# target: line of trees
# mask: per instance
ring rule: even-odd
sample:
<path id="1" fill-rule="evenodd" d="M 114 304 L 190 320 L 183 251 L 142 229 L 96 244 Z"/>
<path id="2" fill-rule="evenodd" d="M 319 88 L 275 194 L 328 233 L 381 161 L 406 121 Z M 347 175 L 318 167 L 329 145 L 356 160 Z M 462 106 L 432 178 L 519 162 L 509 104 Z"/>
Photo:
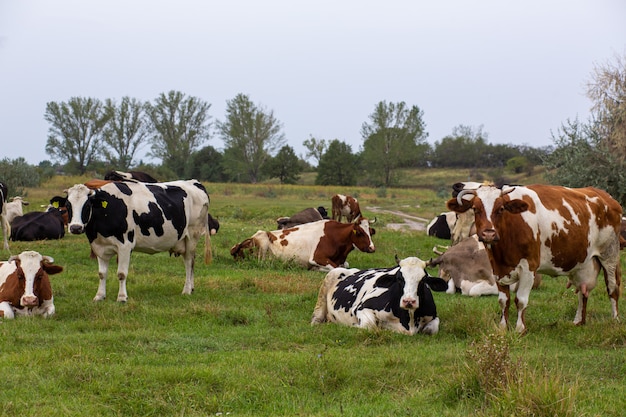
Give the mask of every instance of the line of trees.
<path id="1" fill-rule="evenodd" d="M 482 127 L 458 126 L 448 135 L 430 146 L 421 108 L 401 102 L 379 102 L 361 127 L 362 147 L 357 151 L 340 139 L 308 138 L 302 142 L 307 154 L 300 158 L 287 143 L 281 123 L 272 111 L 252 102 L 247 95 L 239 94 L 228 102 L 224 120 L 213 121 L 209 113 L 211 105 L 198 98 L 175 91 L 160 94 L 153 102 L 144 102 L 124 96 L 119 103 L 111 99 L 101 101 L 95 98 L 73 97 L 66 102 L 47 102 L 45 118 L 50 124 L 46 150 L 54 162 L 42 161 L 36 171 L 21 158 L 11 161 L 5 158 L 0 164 L 4 180 L 12 176 L 30 180 L 43 179 L 59 168 L 69 173 L 102 172 L 108 169 L 142 169 L 162 179 L 191 178 L 216 182 L 256 182 L 275 177 L 283 183 L 296 183 L 304 170 L 316 171 L 316 183 L 322 185 L 351 185 L 394 186 L 404 168 L 444 167 L 469 169 L 494 168 L 531 173 L 535 165 L 543 165 L 548 169 L 547 178 L 551 183 L 577 187 L 592 185 L 606 190 L 626 205 L 626 90 L 626 57 L 616 55 L 615 60 L 596 66 L 587 87 L 587 94 L 593 103 L 590 121 L 567 120 L 553 136 L 554 147 L 533 148 L 526 145 L 490 144 Z M 162 161 L 159 166 L 136 161 L 137 152 L 145 146 L 150 146 L 149 156 Z M 222 151 L 206 144 L 215 134 L 226 144 Z"/>
<path id="2" fill-rule="evenodd" d="M 192 177 L 209 181 L 257 182 L 267 178 L 277 178 L 284 183 L 295 183 L 302 171 L 315 169 L 305 161 L 312 157 L 317 163 L 317 184 L 351 185 L 359 183 L 391 187 L 398 182 L 398 173 L 401 168 L 422 167 L 502 167 L 513 158 L 520 158 L 518 165 L 527 168 L 539 163 L 538 154 L 532 148 L 509 145 L 489 145 L 482 130 L 461 126 L 433 146 L 428 144 L 422 110 L 414 105 L 381 101 L 361 127 L 362 149 L 355 153 L 349 145 L 336 139 L 328 141 L 311 137 L 302 143 L 308 151 L 305 158 L 298 157 L 292 147 L 287 145 L 281 124 L 271 111 L 253 103 L 247 95 L 239 94 L 228 102 L 224 120 L 212 121 L 209 112 L 211 105 L 196 97 L 191 97 L 177 91 L 160 94 L 153 102 L 144 102 L 124 96 L 119 103 L 111 99 L 101 101 L 95 98 L 73 97 L 66 102 L 49 102 L 46 107 L 45 118 L 50 125 L 46 151 L 66 172 L 75 173 L 112 168 L 124 170 L 141 166 L 143 161 L 136 161 L 137 151 L 150 144 L 149 156 L 163 161 L 159 167 L 143 167 L 160 173 L 159 178 Z M 225 145 L 223 152 L 205 144 L 213 134 L 219 135 Z"/>

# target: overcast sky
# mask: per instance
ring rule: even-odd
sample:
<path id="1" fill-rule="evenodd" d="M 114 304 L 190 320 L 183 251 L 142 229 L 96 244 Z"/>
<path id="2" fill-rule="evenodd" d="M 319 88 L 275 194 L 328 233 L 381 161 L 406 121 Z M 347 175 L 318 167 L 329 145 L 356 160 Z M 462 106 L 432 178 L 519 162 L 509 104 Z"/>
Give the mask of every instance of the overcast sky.
<path id="1" fill-rule="evenodd" d="M 360 150 L 363 142 L 359 130 L 379 101 L 400 102 L 420 107 L 431 144 L 444 138 L 458 125 L 483 126 L 490 143 L 525 144 L 536 147 L 552 145 L 551 135 L 568 119 L 588 120 L 590 104 L 584 91 L 595 64 L 601 64 L 626 51 L 626 0 L 474 0 L 388 0 L 384 1 L 210 0 L 0 0 L 0 157 L 23 158 L 34 164 L 49 158 L 45 151 L 49 125 L 44 119 L 46 103 L 67 101 L 72 97 L 154 100 L 160 93 L 176 90 L 209 102 L 212 119 L 224 120 L 226 103 L 240 93 L 247 94 L 253 102 L 271 111 L 280 120 L 289 145 L 301 156 L 305 151 L 301 143 L 312 135 L 319 139 L 338 139 L 351 145 L 354 153 Z M 223 144 L 215 135 L 207 144 L 222 150 Z"/>

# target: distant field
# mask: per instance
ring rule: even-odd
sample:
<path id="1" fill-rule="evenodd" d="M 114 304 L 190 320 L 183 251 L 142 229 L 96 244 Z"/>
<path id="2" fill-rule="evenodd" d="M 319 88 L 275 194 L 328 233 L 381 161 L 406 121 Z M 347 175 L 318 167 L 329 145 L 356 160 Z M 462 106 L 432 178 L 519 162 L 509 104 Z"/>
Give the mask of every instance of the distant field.
<path id="1" fill-rule="evenodd" d="M 590 296 L 587 326 L 572 326 L 578 298 L 562 278 L 545 278 L 540 289 L 533 291 L 527 311 L 528 334 L 523 337 L 497 331 L 498 307 L 496 297 L 473 298 L 434 293 L 441 322 L 439 335 L 409 337 L 385 331 L 367 331 L 330 324 L 312 327 L 309 323 L 323 274 L 272 261 L 234 261 L 229 253 L 230 247 L 260 229 L 274 229 L 275 218 L 310 206 L 327 205 L 335 192 L 357 195 L 363 206 L 397 210 L 426 218 L 444 210 L 446 197 L 431 187 L 380 190 L 364 187 L 339 187 L 222 184 L 205 183 L 211 195 L 211 212 L 219 218 L 222 228 L 212 239 L 214 263 L 205 266 L 197 256 L 195 292 L 183 297 L 184 270 L 181 259 L 164 254 L 133 254 L 128 283 L 129 300 L 125 305 L 115 302 L 118 284 L 114 276 L 109 277 L 107 301 L 93 303 L 97 285 L 97 266 L 84 236 L 67 236 L 59 241 L 11 242 L 11 254 L 30 249 L 52 256 L 66 270 L 52 277 L 57 315 L 49 320 L 26 317 L 0 323 L 0 362 L 5 380 L 0 395 L 0 416 L 28 415 L 109 416 L 419 416 L 622 416 L 626 407 L 626 324 L 613 321 L 603 281 Z M 403 219 L 383 212 L 376 216 L 375 254 L 350 253 L 349 265 L 361 268 L 393 266 L 395 255 L 431 257 L 433 245 L 447 243 L 414 231 L 397 232 L 384 226 Z M 31 210 L 85 177 L 57 177 L 40 188 L 27 190 Z M 441 172 L 435 176 L 448 183 L 455 176 Z"/>

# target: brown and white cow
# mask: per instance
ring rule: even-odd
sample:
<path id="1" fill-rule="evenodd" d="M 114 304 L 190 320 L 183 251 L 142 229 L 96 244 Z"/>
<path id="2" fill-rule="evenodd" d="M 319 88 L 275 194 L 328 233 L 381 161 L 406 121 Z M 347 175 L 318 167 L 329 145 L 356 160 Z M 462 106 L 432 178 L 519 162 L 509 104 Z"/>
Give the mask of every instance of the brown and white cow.
<path id="1" fill-rule="evenodd" d="M 259 259 L 264 259 L 269 255 L 284 261 L 292 261 L 304 267 L 311 269 L 328 270 L 340 266 L 345 266 L 348 254 L 355 248 L 363 252 L 372 253 L 376 250 L 371 237 L 376 231 L 370 227 L 371 222 L 362 216 L 356 223 L 342 223 L 332 220 L 324 220 L 304 224 L 291 228 L 273 231 L 259 231 L 249 238 L 231 248 L 231 255 L 236 258 L 244 258 L 246 250 L 251 251 L 256 250 Z"/>
<path id="2" fill-rule="evenodd" d="M 0 317 L 11 319 L 18 315 L 41 315 L 47 318 L 55 313 L 55 309 L 49 275 L 60 273 L 64 269 L 60 266 L 53 264 L 53 258 L 44 256 L 34 251 L 25 251 L 20 254 L 12 257 L 7 261 L 0 263 Z"/>
<path id="3" fill-rule="evenodd" d="M 359 205 L 357 199 L 350 196 L 339 194 L 337 194 L 332 197 L 331 201 L 332 205 L 332 219 L 341 222 L 343 216 L 346 218 L 347 222 L 351 222 L 360 217 L 361 213 Z"/>
<path id="4" fill-rule="evenodd" d="M 499 289 L 499 302 L 502 310 L 501 327 L 507 327 L 510 302 L 510 284 L 518 283 L 515 301 L 518 312 L 516 330 L 521 333 L 526 332 L 525 313 L 534 279 L 535 272 L 554 276 L 563 275 L 568 276 L 570 285 L 574 285 L 578 293 L 579 301 L 574 324 L 585 324 L 587 300 L 590 292 L 597 285 L 597 275 L 603 270 L 614 318 L 618 318 L 618 301 L 621 281 L 619 236 L 622 213 L 621 205 L 604 191 L 590 187 L 577 189 L 549 185 L 505 186 L 501 189 L 494 186 L 481 185 L 475 189 L 465 189 L 447 203 L 449 209 L 460 212 L 473 208 L 475 213 L 475 222 L 478 238 L 485 243 Z"/>

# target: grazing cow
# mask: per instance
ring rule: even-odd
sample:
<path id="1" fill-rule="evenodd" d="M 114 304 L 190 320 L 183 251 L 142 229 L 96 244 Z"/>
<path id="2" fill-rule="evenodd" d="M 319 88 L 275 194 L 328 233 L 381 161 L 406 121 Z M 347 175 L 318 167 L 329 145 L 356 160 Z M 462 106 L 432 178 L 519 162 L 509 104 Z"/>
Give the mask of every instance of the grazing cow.
<path id="1" fill-rule="evenodd" d="M 16 241 L 28 241 L 43 240 L 60 239 L 64 237 L 65 231 L 65 225 L 62 211 L 51 206 L 46 212 L 29 212 L 22 216 L 15 218 L 11 224 L 11 240 Z M 67 217 L 67 212 L 65 209 L 65 214 Z"/>
<path id="2" fill-rule="evenodd" d="M 376 221 L 370 221 L 362 217 L 355 223 L 340 223 L 333 220 L 323 220 L 304 224 L 291 228 L 274 231 L 259 231 L 251 237 L 236 245 L 231 248 L 231 254 L 236 259 L 244 257 L 246 248 L 251 252 L 256 247 L 258 259 L 265 259 L 268 254 L 284 261 L 294 261 L 299 265 L 311 269 L 328 270 L 340 266 L 345 265 L 348 254 L 355 248 L 365 253 L 372 253 L 376 250 L 371 236 L 375 234 L 375 230 L 369 226 Z"/>
<path id="3" fill-rule="evenodd" d="M 60 266 L 53 264 L 53 259 L 33 251 L 25 251 L 19 255 L 11 257 L 8 261 L 0 263 L 0 317 L 11 319 L 18 315 L 41 315 L 46 318 L 55 314 L 55 309 L 49 275 L 60 273 L 64 269 Z"/>
<path id="4" fill-rule="evenodd" d="M 219 230 L 220 226 L 219 221 L 215 218 L 209 213 L 208 214 L 208 223 L 209 227 L 210 235 L 215 235 Z"/>
<path id="5" fill-rule="evenodd" d="M 5 250 L 9 250 L 8 242 L 9 228 L 9 223 L 6 219 L 5 214 L 5 208 L 4 206 L 7 201 L 8 193 L 8 187 L 4 182 L 0 182 L 0 218 L 1 226 L 3 230 L 3 242 Z"/>
<path id="6" fill-rule="evenodd" d="M 441 278 L 429 276 L 425 269 L 426 263 L 418 258 L 410 257 L 398 262 L 398 266 L 390 268 L 369 269 L 365 270 L 338 268 L 334 269 L 327 274 L 320 288 L 311 323 L 335 322 L 358 327 L 371 329 L 379 327 L 410 335 L 418 333 L 433 334 L 438 333 L 439 325 L 435 303 L 430 290 L 445 291 L 448 285 Z"/>
<path id="7" fill-rule="evenodd" d="M 130 171 L 126 172 L 113 170 L 106 173 L 103 179 L 113 181 L 131 181 L 136 182 L 155 183 L 159 182 L 155 178 L 148 174 L 144 172 L 138 171 Z"/>
<path id="8" fill-rule="evenodd" d="M 473 235 L 450 247 L 443 253 L 434 248 L 432 250 L 440 256 L 429 261 L 427 266 L 438 266 L 440 277 L 448 282 L 447 294 L 453 294 L 460 290 L 462 295 L 472 296 L 491 295 L 499 295 L 498 289 L 489 258 L 484 244 L 480 242 L 477 235 Z M 534 278 L 533 289 L 538 288 L 541 283 L 541 274 L 536 273 Z M 513 284 L 512 291 L 516 291 L 517 285 Z"/>
<path id="9" fill-rule="evenodd" d="M 119 280 L 118 302 L 127 302 L 126 281 L 132 250 L 151 254 L 166 251 L 176 255 L 183 255 L 186 272 L 186 279 L 182 294 L 191 294 L 194 287 L 194 260 L 198 240 L 203 233 L 206 237 L 205 254 L 205 263 L 210 261 L 210 241 L 208 229 L 208 217 L 209 197 L 203 185 L 195 180 L 162 183 L 116 182 L 107 183 L 98 189 L 92 190 L 83 184 L 77 184 L 67 190 L 67 204 L 70 218 L 69 231 L 74 234 L 85 233 L 90 243 L 92 251 L 98 258 L 100 284 L 94 301 L 104 300 L 106 293 L 106 281 L 109 261 L 116 253 L 118 257 L 117 276 Z"/>
<path id="10" fill-rule="evenodd" d="M 526 332 L 525 311 L 536 272 L 553 276 L 568 275 L 569 285 L 574 285 L 578 293 L 579 302 L 574 321 L 577 326 L 586 322 L 586 308 L 589 292 L 596 286 L 598 271 L 603 270 L 614 318 L 618 318 L 618 302 L 621 279 L 619 260 L 620 241 L 619 237 L 622 208 L 608 193 L 591 187 L 576 189 L 546 185 L 521 186 L 497 188 L 493 186 L 482 185 L 474 189 L 464 189 L 447 203 L 449 209 L 459 212 L 474 208 L 475 222 L 478 237 L 486 246 L 499 289 L 499 302 L 502 310 L 501 327 L 507 327 L 510 302 L 510 284 L 518 283 L 515 301 L 518 312 L 516 330 L 521 333 Z"/>
<path id="11" fill-rule="evenodd" d="M 321 206 L 316 209 L 314 208 L 307 208 L 289 217 L 281 217 L 276 220 L 278 225 L 278 229 L 284 229 L 307 223 L 318 221 L 327 218 L 327 211 Z"/>
<path id="12" fill-rule="evenodd" d="M 453 294 L 459 289 L 463 295 L 473 296 L 490 295 L 498 295 L 498 289 L 489 258 L 483 243 L 479 241 L 477 235 L 473 235 L 452 246 L 443 253 L 439 253 L 440 256 L 428 262 L 428 266 L 439 266 L 439 276 L 448 282 L 448 288 L 447 293 Z"/>
<path id="13" fill-rule="evenodd" d="M 337 194 L 332 197 L 331 201 L 332 205 L 332 219 L 341 222 L 343 216 L 349 223 L 361 216 L 361 211 L 357 199 L 350 196 L 339 194 Z"/>
<path id="14" fill-rule="evenodd" d="M 443 239 L 451 239 L 451 232 L 455 226 L 457 214 L 454 212 L 444 212 L 434 218 L 426 227 L 426 231 L 427 235 L 437 237 Z"/>

